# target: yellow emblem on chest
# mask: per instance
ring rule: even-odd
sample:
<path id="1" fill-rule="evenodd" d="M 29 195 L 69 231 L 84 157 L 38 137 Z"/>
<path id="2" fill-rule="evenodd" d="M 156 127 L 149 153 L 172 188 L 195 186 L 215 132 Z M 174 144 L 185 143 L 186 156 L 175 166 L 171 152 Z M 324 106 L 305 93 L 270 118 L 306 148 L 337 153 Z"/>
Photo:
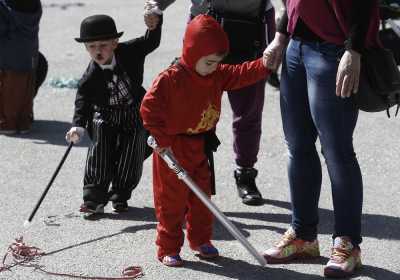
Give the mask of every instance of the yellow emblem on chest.
<path id="1" fill-rule="evenodd" d="M 219 118 L 220 114 L 220 113 L 216 108 L 216 107 L 211 104 L 209 104 L 208 108 L 202 112 L 201 116 L 201 120 L 195 128 L 189 128 L 187 131 L 188 134 L 195 134 L 201 132 L 203 132 L 209 130 L 214 127 Z"/>

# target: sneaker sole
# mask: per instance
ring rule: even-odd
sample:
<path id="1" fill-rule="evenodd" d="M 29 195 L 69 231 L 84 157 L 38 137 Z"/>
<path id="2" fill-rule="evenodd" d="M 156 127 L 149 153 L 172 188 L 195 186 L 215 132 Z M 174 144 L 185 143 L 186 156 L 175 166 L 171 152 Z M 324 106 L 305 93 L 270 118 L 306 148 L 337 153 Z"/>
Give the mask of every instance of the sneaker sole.
<path id="1" fill-rule="evenodd" d="M 324 268 L 324 276 L 328 278 L 346 278 L 352 276 L 354 273 L 354 271 L 348 272 L 344 271 L 340 269 L 330 268 Z"/>
<path id="2" fill-rule="evenodd" d="M 252 199 L 248 201 L 244 201 L 242 197 L 242 203 L 246 205 L 253 206 L 260 206 L 264 204 L 264 202 L 262 198 L 258 198 Z"/>
<path id="3" fill-rule="evenodd" d="M 183 266 L 183 262 L 175 263 L 166 263 L 162 262 L 165 266 L 172 267 L 181 267 Z"/>
<path id="4" fill-rule="evenodd" d="M 214 259 L 219 257 L 219 254 L 209 254 L 205 255 L 205 254 L 198 253 L 197 256 L 202 259 Z"/>
<path id="5" fill-rule="evenodd" d="M 284 258 L 275 258 L 268 255 L 263 255 L 268 264 L 285 264 L 291 261 L 298 259 L 307 259 L 307 260 L 319 258 L 320 256 L 321 255 L 315 256 L 311 255 L 302 253 L 298 254 L 294 254 L 288 257 Z"/>
<path id="6" fill-rule="evenodd" d="M 112 207 L 113 212 L 121 213 L 124 212 L 128 212 L 128 208 L 120 208 L 122 209 Z"/>
<path id="7" fill-rule="evenodd" d="M 353 271 L 348 272 L 340 269 L 339 268 L 325 267 L 324 270 L 324 276 L 328 278 L 344 278 L 352 276 L 355 272 L 356 270 L 360 269 L 362 265 L 361 263 L 357 263 Z"/>
<path id="8" fill-rule="evenodd" d="M 99 205 L 96 209 L 97 210 L 92 210 L 88 208 L 83 208 L 82 206 L 79 210 L 79 212 L 83 214 L 84 215 L 88 215 L 88 216 L 96 214 L 104 214 L 104 207 L 103 205 Z"/>
<path id="9" fill-rule="evenodd" d="M 91 210 L 86 209 L 84 210 L 80 209 L 79 212 L 85 214 L 104 214 L 104 207 L 103 209 Z"/>
<path id="10" fill-rule="evenodd" d="M 182 267 L 184 263 L 184 261 L 183 260 L 179 261 L 169 262 L 162 260 L 161 259 L 161 263 L 166 266 L 171 267 Z"/>

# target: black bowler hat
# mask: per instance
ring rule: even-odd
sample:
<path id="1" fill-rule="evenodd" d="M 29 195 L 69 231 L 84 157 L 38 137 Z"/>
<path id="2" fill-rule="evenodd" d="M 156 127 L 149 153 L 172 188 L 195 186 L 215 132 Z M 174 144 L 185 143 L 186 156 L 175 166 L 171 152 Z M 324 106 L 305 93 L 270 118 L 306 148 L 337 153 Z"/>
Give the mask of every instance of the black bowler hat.
<path id="1" fill-rule="evenodd" d="M 123 32 L 117 32 L 115 23 L 113 19 L 109 16 L 105 15 L 94 15 L 84 19 L 81 24 L 80 29 L 80 38 L 74 38 L 78 42 L 87 42 L 104 40 L 118 38 L 122 36 Z"/>

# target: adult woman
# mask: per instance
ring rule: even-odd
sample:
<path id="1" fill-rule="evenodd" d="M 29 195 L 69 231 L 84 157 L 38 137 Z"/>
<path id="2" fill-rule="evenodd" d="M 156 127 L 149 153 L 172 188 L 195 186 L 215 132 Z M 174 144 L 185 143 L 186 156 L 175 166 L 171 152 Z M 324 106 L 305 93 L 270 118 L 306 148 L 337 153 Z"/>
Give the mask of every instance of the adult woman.
<path id="1" fill-rule="evenodd" d="M 319 256 L 319 247 L 317 239 L 318 211 L 318 203 L 321 186 L 321 165 L 315 144 L 318 136 L 326 162 L 332 189 L 335 224 L 331 257 L 324 270 L 326 276 L 344 277 L 350 275 L 361 263 L 360 255 L 362 198 L 362 179 L 360 169 L 353 149 L 352 136 L 357 122 L 358 110 L 354 102 L 353 95 L 357 93 L 360 68 L 360 57 L 364 47 L 372 47 L 377 45 L 378 20 L 376 0 L 333 0 L 329 1 L 287 0 L 287 13 L 278 26 L 278 31 L 273 42 L 264 53 L 273 70 L 280 64 L 283 50 L 287 46 L 282 67 L 281 90 L 281 112 L 284 132 L 289 154 L 288 173 L 292 206 L 292 222 L 291 227 L 276 246 L 266 251 L 264 255 L 269 263 L 284 263 L 296 258 Z"/>

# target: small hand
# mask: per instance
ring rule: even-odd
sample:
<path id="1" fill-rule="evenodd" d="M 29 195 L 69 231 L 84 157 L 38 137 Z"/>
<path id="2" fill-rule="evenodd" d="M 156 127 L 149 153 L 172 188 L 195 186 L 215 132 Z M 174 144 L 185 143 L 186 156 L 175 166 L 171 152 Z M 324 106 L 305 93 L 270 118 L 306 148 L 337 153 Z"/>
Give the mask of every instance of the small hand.
<path id="1" fill-rule="evenodd" d="M 160 20 L 160 17 L 156 14 L 145 14 L 144 17 L 144 21 L 149 30 L 154 30 L 157 26 Z"/>
<path id="2" fill-rule="evenodd" d="M 282 61 L 283 51 L 286 46 L 287 42 L 287 36 L 281 33 L 276 33 L 276 35 L 274 39 L 267 47 L 264 51 L 263 56 L 263 62 L 266 67 L 273 71 L 276 71 L 279 67 Z"/>
<path id="3" fill-rule="evenodd" d="M 336 95 L 343 98 L 350 97 L 352 93 L 356 94 L 358 92 L 360 72 L 361 62 L 361 55 L 357 52 L 350 50 L 346 50 L 341 59 L 338 67 L 336 79 Z"/>
<path id="4" fill-rule="evenodd" d="M 85 131 L 86 130 L 82 127 L 73 127 L 67 132 L 65 137 L 67 142 L 72 142 L 75 144 L 79 143 L 84 135 Z"/>

